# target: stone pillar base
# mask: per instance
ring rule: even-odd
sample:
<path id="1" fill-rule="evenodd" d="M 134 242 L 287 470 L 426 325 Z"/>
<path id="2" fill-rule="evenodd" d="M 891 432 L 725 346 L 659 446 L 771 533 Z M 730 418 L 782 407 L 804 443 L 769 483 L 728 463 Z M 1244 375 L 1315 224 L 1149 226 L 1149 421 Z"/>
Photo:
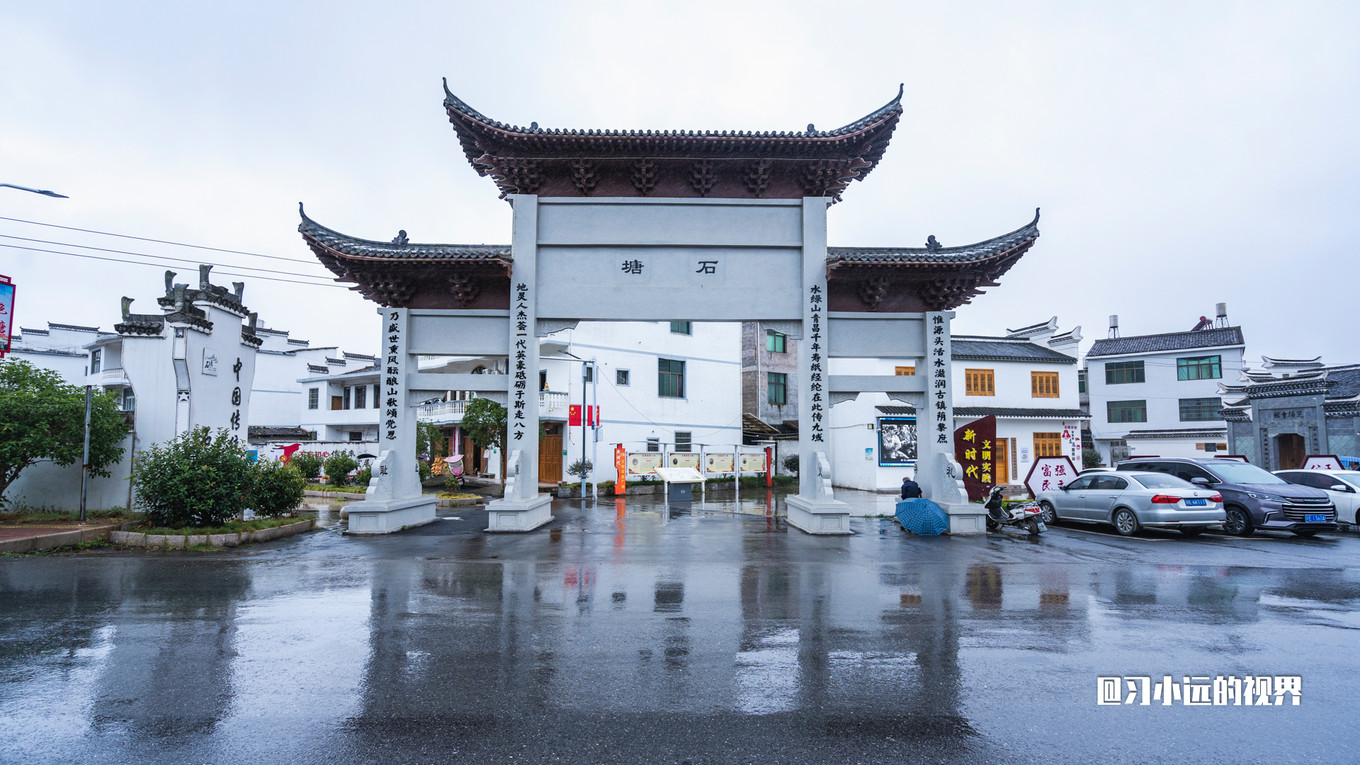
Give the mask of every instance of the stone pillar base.
<path id="1" fill-rule="evenodd" d="M 551 495 L 540 494 L 528 499 L 508 498 L 493 501 L 488 504 L 488 524 L 487 532 L 529 532 L 555 519 L 551 514 Z"/>
<path id="2" fill-rule="evenodd" d="M 954 535 L 963 535 L 982 534 L 986 533 L 985 519 L 987 514 L 983 505 L 968 503 L 962 504 L 942 504 L 941 506 L 949 516 L 949 534 Z"/>
<path id="3" fill-rule="evenodd" d="M 368 500 L 347 505 L 348 525 L 347 534 L 358 535 L 388 534 L 433 522 L 436 518 L 436 497 L 417 496 L 411 498 L 387 500 Z"/>
<path id="4" fill-rule="evenodd" d="M 787 515 L 786 519 L 789 524 L 806 533 L 817 535 L 848 535 L 853 533 L 849 527 L 850 507 L 847 503 L 834 500 L 811 500 L 798 495 L 791 495 L 786 498 Z"/>

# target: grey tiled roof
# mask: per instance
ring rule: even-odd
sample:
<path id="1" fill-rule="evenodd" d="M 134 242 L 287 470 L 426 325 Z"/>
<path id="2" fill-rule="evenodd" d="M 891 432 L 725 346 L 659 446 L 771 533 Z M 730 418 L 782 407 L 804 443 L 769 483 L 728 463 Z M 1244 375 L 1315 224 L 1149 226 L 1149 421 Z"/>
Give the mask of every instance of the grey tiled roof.
<path id="1" fill-rule="evenodd" d="M 1175 429 L 1164 429 L 1130 430 L 1126 437 L 1134 439 L 1159 439 L 1182 438 L 1226 438 L 1226 424 L 1221 427 L 1206 427 Z"/>
<path id="2" fill-rule="evenodd" d="M 957 264 L 988 260 L 1001 253 L 1032 240 L 1038 236 L 1039 209 L 1030 223 L 1014 231 L 982 242 L 956 247 L 943 247 L 933 250 L 927 247 L 903 248 L 875 248 L 827 247 L 827 262 L 882 263 L 892 263 L 904 261 L 927 264 Z"/>
<path id="3" fill-rule="evenodd" d="M 1028 361 L 1059 364 L 1077 364 L 1076 358 L 1026 340 L 1009 340 L 1001 338 L 970 338 L 962 336 L 952 339 L 952 354 L 954 359 L 963 360 L 1002 361 Z"/>
<path id="4" fill-rule="evenodd" d="M 351 237 L 322 226 L 309 218 L 299 203 L 299 210 L 302 220 L 298 230 L 306 237 L 310 238 L 326 248 L 350 257 L 377 260 L 425 261 L 432 260 L 451 260 L 474 261 L 491 260 L 510 261 L 511 249 L 509 245 L 422 244 L 405 242 L 381 242 Z"/>
<path id="5" fill-rule="evenodd" d="M 672 137 L 701 137 L 777 139 L 817 138 L 832 137 L 854 133 L 880 120 L 886 115 L 902 111 L 901 102 L 905 86 L 899 86 L 899 93 L 884 106 L 857 120 L 842 127 L 826 131 L 818 131 L 811 123 L 808 130 L 782 132 L 776 131 L 694 130 L 624 130 L 600 129 L 543 129 L 535 122 L 528 127 L 507 124 L 492 119 L 476 110 L 452 93 L 445 77 L 444 84 L 446 107 L 483 123 L 507 132 L 534 135 L 603 137 L 607 138 Z"/>
<path id="6" fill-rule="evenodd" d="M 954 417 L 981 417 L 991 415 L 1006 418 L 1072 419 L 1089 419 L 1091 415 L 1080 409 L 999 407 L 953 407 Z M 889 405 L 876 406 L 878 413 L 891 416 L 910 416 L 916 414 L 916 409 L 911 406 Z"/>
<path id="7" fill-rule="evenodd" d="M 1328 371 L 1327 377 L 1332 383 L 1328 390 L 1327 399 L 1349 398 L 1360 395 L 1360 368 L 1341 369 Z"/>
<path id="8" fill-rule="evenodd" d="M 1171 351 L 1210 347 L 1244 345 L 1244 339 L 1240 327 L 1229 327 L 1203 330 L 1096 340 L 1086 358 L 1130 354 Z"/>

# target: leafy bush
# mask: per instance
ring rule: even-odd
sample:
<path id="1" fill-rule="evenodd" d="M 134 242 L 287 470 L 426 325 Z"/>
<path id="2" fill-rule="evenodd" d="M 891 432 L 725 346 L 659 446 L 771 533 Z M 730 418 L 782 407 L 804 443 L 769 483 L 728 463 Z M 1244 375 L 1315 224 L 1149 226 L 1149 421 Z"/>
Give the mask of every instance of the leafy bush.
<path id="1" fill-rule="evenodd" d="M 322 460 L 317 454 L 309 452 L 299 452 L 292 456 L 289 464 L 296 468 L 304 478 L 310 480 L 315 478 L 320 474 L 322 466 Z"/>
<path id="2" fill-rule="evenodd" d="M 371 481 L 372 477 L 372 469 L 371 465 L 366 465 L 361 469 L 359 470 L 355 478 L 355 484 L 362 487 L 367 487 Z"/>
<path id="3" fill-rule="evenodd" d="M 255 462 L 247 503 L 258 515 L 273 517 L 288 514 L 302 502 L 307 481 L 296 468 L 288 464 L 272 461 Z"/>
<path id="4" fill-rule="evenodd" d="M 346 486 L 349 482 L 348 473 L 358 468 L 358 462 L 349 451 L 335 451 L 323 462 L 328 484 L 335 486 Z"/>
<path id="5" fill-rule="evenodd" d="M 423 482 L 430 479 L 433 474 L 431 464 L 426 460 L 418 457 L 417 462 L 417 468 L 420 480 L 423 484 Z"/>
<path id="6" fill-rule="evenodd" d="M 569 475 L 577 477 L 580 480 L 584 480 L 584 477 L 589 474 L 593 467 L 593 463 L 588 460 L 577 459 L 568 466 L 566 471 Z"/>
<path id="7" fill-rule="evenodd" d="M 1102 466 L 1103 462 L 1099 452 L 1095 448 L 1089 447 L 1085 447 L 1082 451 L 1082 469 Z"/>
<path id="8" fill-rule="evenodd" d="M 799 455 L 796 454 L 785 457 L 782 463 L 785 470 L 791 474 L 796 476 L 799 472 Z"/>
<path id="9" fill-rule="evenodd" d="M 138 504 L 145 511 L 148 522 L 154 526 L 176 527 L 191 526 L 219 526 L 243 511 L 251 484 L 252 466 L 242 445 L 230 437 L 223 428 L 215 435 L 204 426 L 184 433 L 167 442 L 153 446 L 138 454 L 133 476 Z"/>

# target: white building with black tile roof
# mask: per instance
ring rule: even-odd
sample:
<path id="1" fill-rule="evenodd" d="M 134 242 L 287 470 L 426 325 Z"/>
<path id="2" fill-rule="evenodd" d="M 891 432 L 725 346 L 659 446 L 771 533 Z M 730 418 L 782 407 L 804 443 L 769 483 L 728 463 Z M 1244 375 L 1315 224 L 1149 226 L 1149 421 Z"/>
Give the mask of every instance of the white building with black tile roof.
<path id="1" fill-rule="evenodd" d="M 1082 338 L 1079 327 L 1059 333 L 1055 316 L 1048 321 L 1010 330 L 1003 336 L 956 335 L 953 339 L 952 377 L 954 428 L 985 416 L 995 416 L 997 432 L 993 461 L 995 484 L 1021 485 L 1035 457 L 1067 454 L 1080 462 L 1082 424 L 1090 416 L 1078 406 L 1077 349 Z M 839 486 L 875 491 L 896 491 L 904 475 L 910 475 L 915 465 L 903 464 L 902 454 L 886 455 L 885 428 L 914 434 L 916 408 L 889 402 L 883 394 L 861 394 L 856 400 L 833 407 L 834 472 Z M 840 373 L 917 375 L 913 365 L 890 359 L 858 360 L 855 370 Z M 909 446 L 904 446 L 906 456 L 915 455 Z"/>
<path id="2" fill-rule="evenodd" d="M 1269 470 L 1299 468 L 1307 455 L 1335 455 L 1353 469 L 1360 461 L 1360 365 L 1325 365 L 1320 357 L 1303 360 L 1280 359 L 1262 356 L 1263 368 L 1245 370 L 1241 382 L 1220 384 L 1219 389 L 1224 398 L 1223 415 L 1227 422 L 1228 440 L 1232 451 Z"/>
<path id="3" fill-rule="evenodd" d="M 1241 327 L 1227 326 L 1225 310 L 1218 325 L 1187 331 L 1096 340 L 1085 356 L 1093 443 L 1106 466 L 1131 456 L 1201 457 L 1234 452 L 1229 443 L 1227 424 L 1220 412 L 1223 404 L 1219 386 L 1221 382 L 1238 380 L 1243 370 L 1245 343 Z"/>

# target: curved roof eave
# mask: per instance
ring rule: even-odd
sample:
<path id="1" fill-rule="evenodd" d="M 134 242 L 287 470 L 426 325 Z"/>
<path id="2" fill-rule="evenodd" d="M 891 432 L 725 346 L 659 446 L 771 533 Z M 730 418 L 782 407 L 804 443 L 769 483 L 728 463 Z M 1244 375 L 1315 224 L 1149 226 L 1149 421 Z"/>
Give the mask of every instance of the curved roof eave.
<path id="1" fill-rule="evenodd" d="M 1036 208 L 1035 216 L 1030 223 L 1006 234 L 969 245 L 932 249 L 928 247 L 900 248 L 867 248 L 829 247 L 827 259 L 828 264 L 921 265 L 963 265 L 987 261 L 1005 255 L 1019 246 L 1031 243 L 1039 236 L 1038 225 L 1040 217 L 1040 208 Z"/>
<path id="2" fill-rule="evenodd" d="M 426 263 L 432 261 L 479 261 L 508 263 L 512 258 L 509 245 L 426 244 L 403 242 L 382 242 L 349 236 L 326 227 L 309 218 L 301 202 L 298 209 L 302 220 L 298 230 L 311 245 L 324 249 L 328 254 L 348 260 L 412 263 Z"/>
<path id="3" fill-rule="evenodd" d="M 899 85 L 898 94 L 883 106 L 852 122 L 830 131 L 817 131 L 811 123 L 805 131 L 660 130 L 568 129 L 543 129 L 535 121 L 527 128 L 500 122 L 486 116 L 452 93 L 445 76 L 443 83 L 446 109 L 451 119 L 457 113 L 488 128 L 512 134 L 556 136 L 585 136 L 610 138 L 661 137 L 764 139 L 806 139 L 835 138 L 860 132 L 892 118 L 902 111 L 901 102 L 904 92 L 904 83 Z"/>

